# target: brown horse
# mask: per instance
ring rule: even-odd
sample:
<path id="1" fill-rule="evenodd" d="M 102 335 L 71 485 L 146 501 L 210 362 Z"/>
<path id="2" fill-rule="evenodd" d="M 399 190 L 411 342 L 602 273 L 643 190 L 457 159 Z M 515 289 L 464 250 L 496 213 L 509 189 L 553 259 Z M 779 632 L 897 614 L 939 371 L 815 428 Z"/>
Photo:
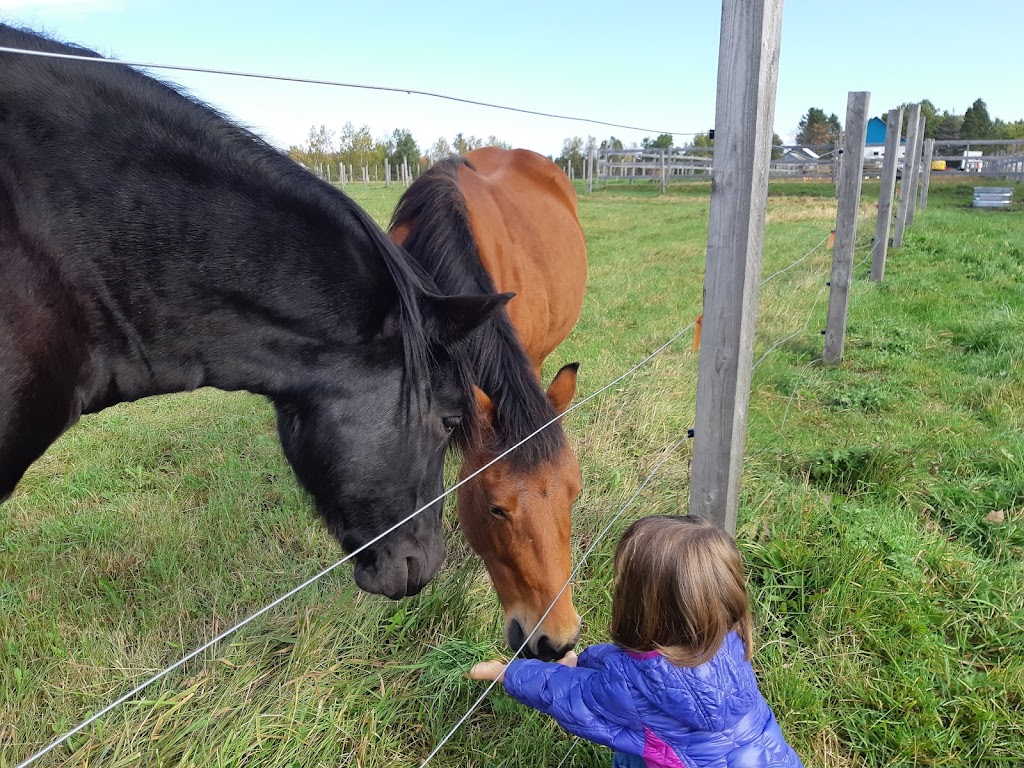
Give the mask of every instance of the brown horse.
<path id="1" fill-rule="evenodd" d="M 497 289 L 517 295 L 472 338 L 471 355 L 481 427 L 479 437 L 464 453 L 461 480 L 565 411 L 575 394 L 577 363 L 562 367 L 545 393 L 540 380 L 542 362 L 571 331 L 582 309 L 587 270 L 585 241 L 577 216 L 576 192 L 565 174 L 550 161 L 534 152 L 487 147 L 439 162 L 412 184 L 400 201 L 392 221 L 391 236 L 428 270 L 444 293 L 489 295 Z M 461 527 L 474 550 L 483 558 L 504 608 L 506 639 L 514 649 L 532 632 L 569 578 L 571 569 L 571 508 L 581 488 L 580 467 L 558 421 L 458 489 L 458 510 Z M 528 655 L 550 660 L 562 657 L 577 642 L 580 621 L 572 603 L 570 587 L 562 594 L 525 650 Z"/>

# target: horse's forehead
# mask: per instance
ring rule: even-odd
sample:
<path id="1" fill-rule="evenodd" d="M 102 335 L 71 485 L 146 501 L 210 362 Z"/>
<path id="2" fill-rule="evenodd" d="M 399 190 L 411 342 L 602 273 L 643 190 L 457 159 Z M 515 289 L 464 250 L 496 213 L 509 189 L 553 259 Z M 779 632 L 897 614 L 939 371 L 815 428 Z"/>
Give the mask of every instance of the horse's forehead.
<path id="1" fill-rule="evenodd" d="M 546 499 L 557 495 L 560 488 L 571 487 L 579 483 L 579 467 L 571 450 L 563 449 L 553 460 L 544 461 L 533 467 L 520 466 L 508 459 L 501 459 L 486 469 L 481 475 L 481 481 L 491 496 L 495 498 L 521 498 L 526 497 Z"/>

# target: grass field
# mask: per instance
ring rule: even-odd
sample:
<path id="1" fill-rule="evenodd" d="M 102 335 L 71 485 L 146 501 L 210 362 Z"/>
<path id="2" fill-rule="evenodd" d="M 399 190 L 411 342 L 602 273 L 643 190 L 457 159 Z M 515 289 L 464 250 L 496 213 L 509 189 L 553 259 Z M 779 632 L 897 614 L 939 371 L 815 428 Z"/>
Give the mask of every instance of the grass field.
<path id="1" fill-rule="evenodd" d="M 822 249 L 763 287 L 755 361 L 792 333 L 754 371 L 739 540 L 747 562 L 757 621 L 755 665 L 784 730 L 808 766 L 998 766 L 1020 764 L 1024 740 L 1024 211 L 971 211 L 969 186 L 933 180 L 929 209 L 918 217 L 880 286 L 868 283 L 864 263 L 854 271 L 845 364 L 827 370 L 814 362 L 821 350 L 831 252 Z M 271 409 L 257 396 L 204 391 L 121 406 L 83 420 L 38 462 L 0 513 L 0 766 L 9 767 L 149 675 L 341 557 L 300 493 L 277 443 Z M 338 570 L 87 729 L 37 764 L 49 766 L 361 766 L 417 766 L 482 689 L 463 675 L 472 662 L 502 652 L 498 604 L 481 564 L 468 553 L 448 511 L 449 557 L 443 573 L 422 595 L 399 603 L 356 592 L 347 567 Z M 616 187 L 581 197 L 581 218 L 589 242 L 590 279 L 583 319 L 546 369 L 581 360 L 581 395 L 601 387 L 695 318 L 700 311 L 709 187 L 694 183 L 659 195 L 653 187 Z M 692 425 L 697 366 L 688 335 L 646 367 L 572 415 L 566 426 L 586 479 L 574 518 L 577 552 L 585 547 L 661 456 Z M 575 740 L 497 690 L 432 763 L 437 766 L 609 766 L 609 752 Z M 810 250 L 834 225 L 835 203 L 828 185 L 782 183 L 771 186 L 763 274 L 768 275 Z M 587 644 L 606 639 L 613 534 L 583 567 L 576 594 Z M 668 461 L 613 533 L 637 515 L 686 509 L 690 445 Z M 349 193 L 384 223 L 400 190 L 351 186 Z M 868 255 L 877 185 L 865 185 L 858 263 Z"/>

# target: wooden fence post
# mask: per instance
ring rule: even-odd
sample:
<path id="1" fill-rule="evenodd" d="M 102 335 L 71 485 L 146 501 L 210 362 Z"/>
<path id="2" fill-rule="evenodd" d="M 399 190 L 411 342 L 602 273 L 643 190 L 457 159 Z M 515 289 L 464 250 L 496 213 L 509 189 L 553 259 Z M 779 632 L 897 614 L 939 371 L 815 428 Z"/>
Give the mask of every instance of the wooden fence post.
<path id="1" fill-rule="evenodd" d="M 923 211 L 927 208 L 927 202 L 930 180 L 932 161 L 934 153 L 934 139 L 926 139 L 924 143 L 924 158 L 922 170 L 923 175 L 920 194 L 920 198 L 918 204 L 919 209 Z"/>
<path id="2" fill-rule="evenodd" d="M 911 105 L 907 121 L 907 140 L 906 140 L 902 174 L 899 189 L 897 216 L 892 245 L 893 248 L 901 248 L 907 224 L 908 210 L 913 199 L 912 188 L 911 168 L 913 164 L 913 148 L 917 143 L 920 126 L 920 120 L 921 104 Z"/>
<path id="3" fill-rule="evenodd" d="M 879 202 L 872 254 L 872 265 L 870 279 L 876 283 L 883 280 L 889 242 L 896 177 L 902 127 L 903 107 L 889 111 L 887 121 L 882 174 L 880 184 Z"/>
<path id="4" fill-rule="evenodd" d="M 844 154 L 838 186 L 839 196 L 829 302 L 823 359 L 826 364 L 837 364 L 842 360 L 846 326 L 849 292 L 863 178 L 863 163 L 868 115 L 869 92 L 849 92 L 846 120 L 846 140 L 844 144 Z"/>
<path id="5" fill-rule="evenodd" d="M 735 532 L 746 430 L 771 148 L 777 82 L 783 0 L 723 0 L 715 120 L 717 145 L 730 151 L 715 152 L 706 263 L 702 345 L 699 359 L 694 444 L 689 510 L 693 514 L 705 516 L 730 533 Z"/>
<path id="6" fill-rule="evenodd" d="M 907 220 L 906 224 L 907 228 L 912 226 L 918 203 L 918 197 L 920 192 L 921 170 L 921 163 L 924 139 L 924 133 L 926 125 L 926 119 L 923 113 L 920 117 L 920 122 L 917 140 L 914 150 L 914 161 L 912 165 L 912 183 L 910 199 L 910 206 L 907 213 Z"/>
<path id="7" fill-rule="evenodd" d="M 390 188 L 391 176 L 391 169 L 389 160 L 385 157 L 384 164 L 385 184 L 386 188 Z"/>
<path id="8" fill-rule="evenodd" d="M 844 151 L 845 135 L 841 132 L 836 138 L 833 151 L 832 178 L 832 182 L 835 186 L 835 196 L 839 198 L 839 180 L 841 176 L 844 157 Z"/>

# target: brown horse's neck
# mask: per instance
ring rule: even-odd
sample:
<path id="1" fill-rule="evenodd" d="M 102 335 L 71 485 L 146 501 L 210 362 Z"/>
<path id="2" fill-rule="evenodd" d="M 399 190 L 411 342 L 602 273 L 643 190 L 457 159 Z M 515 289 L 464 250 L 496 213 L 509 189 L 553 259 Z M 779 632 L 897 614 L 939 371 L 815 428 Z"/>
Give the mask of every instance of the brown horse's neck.
<path id="1" fill-rule="evenodd" d="M 449 158 L 436 164 L 410 187 L 401 199 L 392 220 L 391 235 L 427 272 L 443 294 L 489 294 L 495 292 L 494 282 L 482 262 L 463 194 L 458 185 L 458 172 L 465 162 L 460 158 Z M 495 428 L 489 450 L 500 453 L 522 441 L 557 415 L 540 383 L 538 364 L 528 357 L 507 312 L 503 310 L 488 321 L 474 334 L 470 343 L 470 357 L 475 382 L 491 399 L 494 405 Z M 560 423 L 555 423 L 524 444 L 508 458 L 517 465 L 532 466 L 555 459 L 567 445 Z"/>

